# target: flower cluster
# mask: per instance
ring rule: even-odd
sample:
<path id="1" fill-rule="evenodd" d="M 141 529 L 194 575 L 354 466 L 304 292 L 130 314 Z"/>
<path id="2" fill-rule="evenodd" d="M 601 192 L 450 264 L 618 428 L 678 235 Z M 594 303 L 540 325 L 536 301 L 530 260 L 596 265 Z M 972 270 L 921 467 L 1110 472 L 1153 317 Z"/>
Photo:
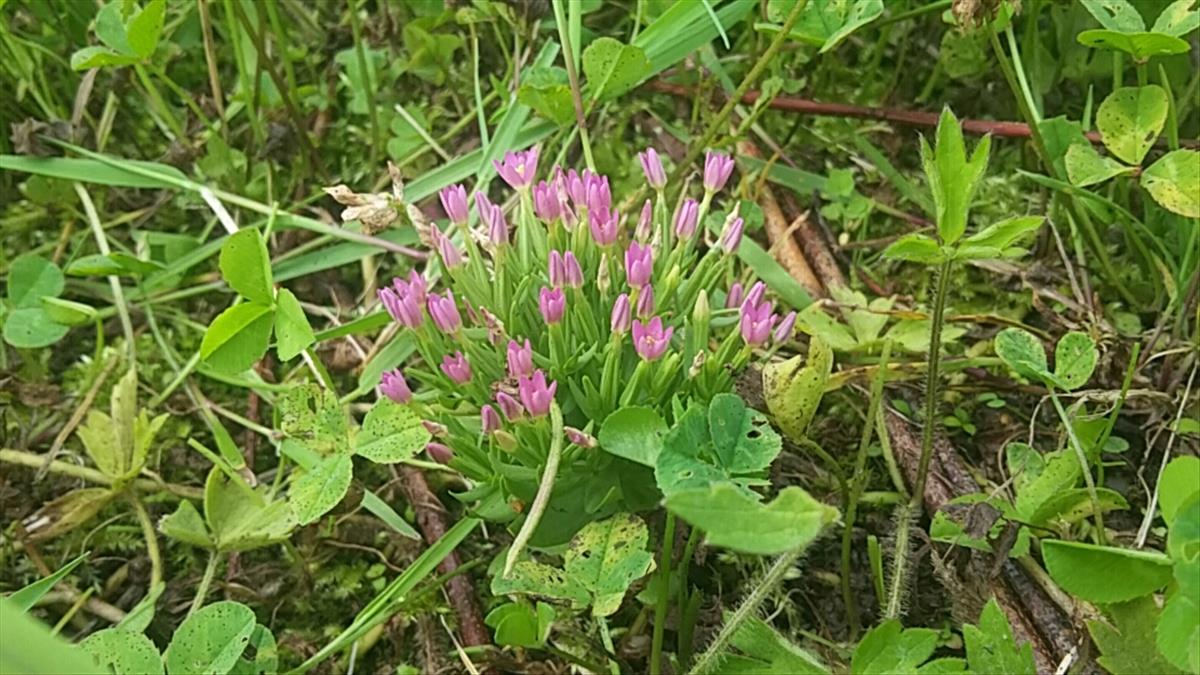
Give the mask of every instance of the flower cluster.
<path id="1" fill-rule="evenodd" d="M 539 181 L 537 148 L 508 154 L 494 165 L 498 174 L 516 193 L 511 211 L 482 191 L 474 194 L 474 221 L 465 188 L 453 184 L 438 195 L 451 227 L 446 231 L 408 210 L 436 257 L 423 274 L 413 271 L 377 292 L 382 307 L 408 333 L 418 356 L 408 367 L 383 373 L 379 395 L 417 407 L 438 432 L 427 450 L 432 459 L 452 462 L 465 476 L 482 483 L 495 483 L 504 463 L 537 468 L 551 442 L 565 442 L 578 451 L 597 445 L 591 433 L 612 412 L 625 405 L 647 405 L 668 411 L 674 396 L 707 399 L 732 387 L 733 377 L 756 352 L 791 339 L 796 313 L 780 318 L 763 285 L 736 264 L 745 226 L 736 205 L 714 220 L 724 222 L 718 230 L 706 220 L 715 199 L 731 178 L 735 161 L 712 151 L 705 159 L 701 198 L 683 197 L 670 212 L 665 191 L 668 176 L 654 148 L 639 154 L 640 165 L 655 197 L 642 203 L 635 226 L 628 227 L 614 199 L 608 176 L 555 167 Z M 568 425 L 553 433 L 548 417 L 556 405 Z M 721 303 L 711 310 L 710 297 Z"/>

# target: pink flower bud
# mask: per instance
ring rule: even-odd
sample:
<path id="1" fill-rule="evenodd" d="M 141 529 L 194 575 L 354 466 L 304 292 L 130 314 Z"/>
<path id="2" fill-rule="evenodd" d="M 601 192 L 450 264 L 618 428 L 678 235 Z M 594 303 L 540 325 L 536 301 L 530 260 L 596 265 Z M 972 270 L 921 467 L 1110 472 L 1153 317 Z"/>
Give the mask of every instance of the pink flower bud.
<path id="1" fill-rule="evenodd" d="M 381 377 L 381 381 L 378 387 L 378 393 L 397 403 L 405 404 L 412 400 L 412 393 L 400 369 L 396 369 L 384 372 Z"/>
<path id="2" fill-rule="evenodd" d="M 450 220 L 456 224 L 465 224 L 469 218 L 469 213 L 465 188 L 460 184 L 455 184 L 442 189 L 439 193 L 439 197 L 444 210 Z"/>
<path id="3" fill-rule="evenodd" d="M 490 242 L 495 246 L 499 246 L 508 242 L 508 226 L 501 206 L 490 201 L 484 193 L 476 191 L 476 204 L 481 220 L 486 226 Z"/>
<path id="4" fill-rule="evenodd" d="M 518 152 L 506 151 L 503 161 L 493 160 L 493 165 L 502 179 L 506 181 L 512 188 L 517 190 L 528 189 L 536 175 L 539 156 L 539 150 L 536 146 L 526 151 Z"/>
<path id="5" fill-rule="evenodd" d="M 797 312 L 791 311 L 782 320 L 774 331 L 773 338 L 776 343 L 784 343 L 791 340 L 797 319 Z"/>
<path id="6" fill-rule="evenodd" d="M 640 289 L 637 302 L 637 317 L 644 320 L 654 314 L 655 299 L 653 287 L 648 285 Z"/>
<path id="7" fill-rule="evenodd" d="M 533 355 L 530 341 L 526 339 L 523 346 L 513 340 L 509 341 L 506 352 L 508 373 L 510 377 L 515 379 L 524 376 L 531 375 L 534 370 Z"/>
<path id="8" fill-rule="evenodd" d="M 644 203 L 635 232 L 635 239 L 644 243 L 650 240 L 653 233 L 653 225 L 652 221 L 653 211 L 651 200 L 647 199 Z"/>
<path id="9" fill-rule="evenodd" d="M 391 317 L 402 325 L 411 328 L 418 328 L 423 321 L 423 314 L 414 293 L 410 292 L 399 293 L 391 288 L 382 288 L 377 291 L 377 296 Z M 397 283 L 403 284 L 404 282 L 397 280 Z"/>
<path id="10" fill-rule="evenodd" d="M 630 299 L 628 294 L 622 293 L 617 298 L 612 309 L 610 326 L 612 332 L 622 335 L 630 329 L 631 321 L 631 316 Z"/>
<path id="11" fill-rule="evenodd" d="M 653 273 L 653 248 L 647 244 L 640 244 L 636 241 L 631 243 L 625 254 L 625 266 L 627 281 L 632 288 L 639 288 L 649 284 Z"/>
<path id="12" fill-rule="evenodd" d="M 544 181 L 540 181 L 533 187 L 533 202 L 535 214 L 544 221 L 551 222 L 558 219 L 561 214 L 561 206 L 556 189 L 550 184 Z"/>
<path id="13" fill-rule="evenodd" d="M 433 293 L 429 294 L 427 302 L 427 308 L 432 319 L 437 328 L 445 333 L 456 333 L 461 326 L 461 319 L 452 290 L 447 289 L 444 296 Z"/>
<path id="14" fill-rule="evenodd" d="M 510 421 L 514 421 L 522 417 L 524 413 L 524 408 L 518 400 L 506 392 L 501 391 L 496 393 L 495 399 L 506 419 Z"/>
<path id="15" fill-rule="evenodd" d="M 573 427 L 568 426 L 564 426 L 564 434 L 568 441 L 582 448 L 594 448 L 598 446 L 597 439 L 587 433 Z"/>
<path id="16" fill-rule="evenodd" d="M 446 465 L 450 463 L 454 456 L 454 452 L 451 448 L 444 444 L 436 442 L 431 442 L 426 445 L 425 450 L 430 459 L 441 464 Z"/>
<path id="17" fill-rule="evenodd" d="M 737 217 L 722 234 L 719 245 L 722 250 L 726 253 L 735 253 L 740 245 L 743 234 L 744 222 L 741 217 Z"/>
<path id="18" fill-rule="evenodd" d="M 573 252 L 569 251 L 564 254 L 563 259 L 564 282 L 566 286 L 573 288 L 579 288 L 583 286 L 583 273 L 579 261 Z"/>
<path id="19" fill-rule="evenodd" d="M 693 199 L 688 198 L 684 201 L 675 215 L 674 224 L 674 232 L 679 239 L 688 239 L 695 233 L 698 216 L 698 203 Z"/>
<path id="20" fill-rule="evenodd" d="M 609 246 L 616 242 L 618 236 L 619 214 L 607 208 L 595 211 L 589 209 L 588 216 L 588 222 L 590 231 L 597 244 L 601 246 Z"/>
<path id="21" fill-rule="evenodd" d="M 664 330 L 661 317 L 654 317 L 647 323 L 637 320 L 633 321 L 632 328 L 633 341 L 635 349 L 641 358 L 647 361 L 655 361 L 667 351 L 675 328 L 669 327 Z"/>
<path id="22" fill-rule="evenodd" d="M 756 305 L 761 303 L 765 294 L 766 287 L 764 282 L 759 281 L 754 284 L 746 295 L 744 303 L 750 303 Z"/>
<path id="23" fill-rule="evenodd" d="M 703 186 L 707 192 L 718 192 L 724 187 L 730 176 L 734 167 L 734 160 L 725 154 L 709 151 L 706 156 L 703 178 Z"/>
<path id="24" fill-rule="evenodd" d="M 552 287 L 559 288 L 564 284 L 565 273 L 562 256 L 556 249 L 549 252 L 548 261 L 548 276 L 549 282 Z"/>
<path id="25" fill-rule="evenodd" d="M 451 240 L 440 231 L 436 225 L 432 225 L 431 230 L 431 235 L 434 245 L 443 264 L 447 268 L 453 268 L 464 263 L 463 255 L 455 246 Z"/>
<path id="26" fill-rule="evenodd" d="M 441 364 L 441 369 L 445 375 L 457 384 L 464 384 L 470 381 L 472 374 L 470 366 L 468 361 L 461 351 L 456 351 L 454 355 L 445 355 Z"/>
<path id="27" fill-rule="evenodd" d="M 411 294 L 418 306 L 424 306 L 427 298 L 427 283 L 423 276 L 415 270 L 410 270 L 409 274 L 407 278 L 407 282 L 398 278 L 393 278 L 393 287 L 399 295 Z"/>
<path id="28" fill-rule="evenodd" d="M 539 308 L 546 323 L 551 325 L 559 323 L 562 319 L 565 311 L 565 297 L 561 288 L 542 288 L 539 295 Z"/>
<path id="29" fill-rule="evenodd" d="M 501 428 L 502 424 L 499 414 L 492 405 L 488 404 L 482 407 L 480 412 L 482 428 L 483 433 L 488 434 L 493 432 Z"/>
<path id="30" fill-rule="evenodd" d="M 656 190 L 660 190 L 665 186 L 667 179 L 660 158 L 654 148 L 647 148 L 644 152 L 637 154 L 649 185 Z"/>
<path id="31" fill-rule="evenodd" d="M 547 386 L 545 374 L 542 370 L 536 370 L 532 376 L 519 378 L 518 388 L 521 401 L 525 409 L 534 417 L 544 416 L 549 412 L 557 387 L 557 382 L 552 382 Z"/>
<path id="32" fill-rule="evenodd" d="M 735 282 L 731 286 L 727 294 L 724 307 L 727 309 L 737 308 L 741 305 L 744 299 L 744 292 L 742 284 L 739 282 Z"/>

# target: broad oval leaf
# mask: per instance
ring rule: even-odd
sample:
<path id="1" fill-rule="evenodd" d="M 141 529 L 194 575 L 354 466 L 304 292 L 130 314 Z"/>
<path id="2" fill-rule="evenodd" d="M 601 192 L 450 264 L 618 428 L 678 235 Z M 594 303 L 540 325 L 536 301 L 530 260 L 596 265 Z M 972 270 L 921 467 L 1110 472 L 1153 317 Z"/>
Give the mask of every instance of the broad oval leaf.
<path id="1" fill-rule="evenodd" d="M 1103 26 L 1107 29 L 1126 33 L 1144 31 L 1145 24 L 1138 10 L 1127 0 L 1080 0 L 1080 4 Z"/>
<path id="2" fill-rule="evenodd" d="M 248 369 L 266 353 L 272 328 L 272 316 L 271 307 L 255 302 L 248 302 L 231 306 L 216 317 L 205 332 L 200 349 L 201 358 L 218 371 L 230 373 L 239 373 Z"/>
<path id="3" fill-rule="evenodd" d="M 1056 343 L 1054 377 L 1057 385 L 1068 391 L 1075 390 L 1087 383 L 1094 371 L 1098 357 L 1095 344 L 1089 336 L 1084 333 L 1074 331 L 1066 334 Z"/>
<path id="4" fill-rule="evenodd" d="M 607 37 L 600 37 L 592 42 L 584 51 L 582 57 L 583 70 L 586 77 L 588 96 L 599 101 L 610 100 L 630 90 L 651 74 L 651 65 L 645 53 L 640 47 L 624 44 L 618 40 Z"/>
<path id="5" fill-rule="evenodd" d="M 1186 149 L 1179 149 L 1166 154 L 1144 171 L 1139 182 L 1160 206 L 1172 212 L 1190 218 L 1200 218 L 1200 151 Z"/>
<path id="6" fill-rule="evenodd" d="M 272 305 L 274 298 L 270 261 L 265 242 L 261 234 L 257 229 L 245 228 L 230 236 L 222 245 L 219 257 L 219 265 L 223 278 L 230 287 L 248 299 L 264 305 Z"/>
<path id="7" fill-rule="evenodd" d="M 1200 27 L 1200 10 L 1193 9 L 1196 0 L 1175 0 L 1160 13 L 1151 29 L 1152 32 L 1181 37 Z"/>
<path id="8" fill-rule="evenodd" d="M 190 501 L 183 499 L 174 512 L 162 518 L 158 524 L 159 531 L 169 538 L 202 548 L 214 548 L 215 544 L 200 513 Z"/>
<path id="9" fill-rule="evenodd" d="M 343 499 L 349 488 L 353 473 L 353 463 L 350 455 L 338 455 L 328 456 L 294 481 L 290 489 L 288 498 L 299 524 L 306 525 L 313 522 L 332 509 Z"/>
<path id="10" fill-rule="evenodd" d="M 13 347 L 31 349 L 46 347 L 59 341 L 68 333 L 69 327 L 54 321 L 43 307 L 17 309 L 9 312 L 5 318 L 3 330 L 4 341 Z"/>
<path id="11" fill-rule="evenodd" d="M 1078 143 L 1070 146 L 1067 150 L 1064 160 L 1065 167 L 1070 183 L 1078 187 L 1084 187 L 1101 183 L 1119 175 L 1128 174 L 1134 172 L 1134 167 L 1124 165 L 1109 157 L 1103 156 L 1089 143 Z"/>
<path id="12" fill-rule="evenodd" d="M 1168 113 L 1168 98 L 1166 92 L 1156 84 L 1140 87 L 1123 87 L 1112 92 L 1100 105 L 1097 111 L 1096 124 L 1105 145 L 1111 153 L 1128 164 L 1139 165 L 1165 125 Z"/>
<path id="13" fill-rule="evenodd" d="M 995 338 L 995 350 L 998 357 L 1013 370 L 1026 377 L 1038 380 L 1043 380 L 1049 376 L 1046 354 L 1039 340 L 1033 335 L 1027 331 L 1016 327 L 1003 330 Z"/>
<path id="14" fill-rule="evenodd" d="M 764 415 L 747 407 L 742 399 L 735 394 L 717 394 L 710 403 L 708 420 L 710 437 L 720 464 L 732 473 L 748 473 L 765 469 L 781 450 L 781 440 Z"/>
<path id="15" fill-rule="evenodd" d="M 239 478 L 232 478 L 214 466 L 206 481 L 204 501 L 205 522 L 212 535 L 217 549 L 221 551 L 244 551 L 265 546 L 285 540 L 296 527 L 296 522 L 288 503 L 280 499 L 269 501 L 263 491 L 255 490 Z"/>
<path id="16" fill-rule="evenodd" d="M 146 6 L 132 16 L 125 26 L 126 37 L 129 45 L 133 52 L 143 59 L 152 55 L 158 44 L 162 32 L 166 8 L 166 0 L 151 0 Z"/>
<path id="17" fill-rule="evenodd" d="M 918 234 L 910 234 L 902 237 L 891 244 L 883 252 L 884 257 L 926 264 L 936 264 L 942 262 L 945 256 L 941 248 L 936 241 L 926 236 Z"/>
<path id="18" fill-rule="evenodd" d="M 66 283 L 63 274 L 55 264 L 37 255 L 25 254 L 12 261 L 7 274 L 7 297 L 13 308 L 17 309 L 30 308 L 39 308 L 43 296 L 57 297 L 62 291 Z"/>
<path id="19" fill-rule="evenodd" d="M 1187 41 L 1173 36 L 1150 32 L 1125 33 L 1103 29 L 1081 31 L 1077 37 L 1078 42 L 1085 46 L 1119 51 L 1131 55 L 1135 60 L 1143 61 L 1153 56 L 1161 56 L 1187 53 L 1190 49 Z"/>
<path id="20" fill-rule="evenodd" d="M 204 607 L 187 618 L 175 632 L 165 654 L 167 670 L 172 675 L 191 673 L 206 673 L 224 675 L 232 670 L 248 644 L 257 623 L 254 611 L 239 602 L 221 601 Z"/>
<path id="21" fill-rule="evenodd" d="M 419 416 L 407 406 L 382 398 L 375 405 L 366 416 L 361 430 L 355 440 L 355 452 L 371 461 L 379 463 L 393 463 L 409 459 L 422 450 L 431 438 L 430 432 L 426 429 Z"/>
<path id="22" fill-rule="evenodd" d="M 314 333 L 298 300 L 290 290 L 282 289 L 278 292 L 276 312 L 274 318 L 274 328 L 277 344 L 277 353 L 281 361 L 289 361 L 314 343 L 315 339 Z"/>
<path id="23" fill-rule="evenodd" d="M 1172 575 L 1170 560 L 1163 553 L 1094 545 L 1085 543 L 1055 540 L 1042 540 L 1042 553 L 1047 570 L 1053 579 L 1065 590 L 1089 602 L 1102 603 L 1122 602 L 1156 591 L 1169 583 Z"/>
<path id="24" fill-rule="evenodd" d="M 904 628 L 898 619 L 890 619 L 873 628 L 861 639 L 852 656 L 850 672 L 856 675 L 891 675 L 895 673 L 912 673 L 932 655 L 938 644 L 938 632 L 928 628 Z"/>
<path id="25" fill-rule="evenodd" d="M 164 672 L 162 658 L 153 642 L 142 633 L 118 628 L 109 628 L 90 635 L 80 643 L 81 648 L 85 651 L 107 672 L 111 672 L 117 675 L 158 675 Z"/>
<path id="26" fill-rule="evenodd" d="M 663 439 L 668 429 L 667 425 L 657 411 L 650 407 L 632 406 L 620 409 L 610 414 L 604 421 L 598 433 L 598 439 L 601 449 L 609 453 L 649 467 L 653 468 L 663 447 Z"/>
<path id="27" fill-rule="evenodd" d="M 704 531 L 709 544 L 740 552 L 761 555 L 774 555 L 806 546 L 819 536 L 824 527 L 836 521 L 839 516 L 837 509 L 820 503 L 799 487 L 786 487 L 771 503 L 761 503 L 734 485 L 728 482 L 715 484 L 707 488 L 681 490 L 669 496 L 666 501 L 667 508 L 692 525 Z"/>
<path id="28" fill-rule="evenodd" d="M 1192 456 L 1180 456 L 1173 459 L 1164 469 L 1158 485 L 1159 502 L 1163 518 L 1170 527 L 1181 507 L 1195 494 L 1200 491 L 1200 458 Z"/>

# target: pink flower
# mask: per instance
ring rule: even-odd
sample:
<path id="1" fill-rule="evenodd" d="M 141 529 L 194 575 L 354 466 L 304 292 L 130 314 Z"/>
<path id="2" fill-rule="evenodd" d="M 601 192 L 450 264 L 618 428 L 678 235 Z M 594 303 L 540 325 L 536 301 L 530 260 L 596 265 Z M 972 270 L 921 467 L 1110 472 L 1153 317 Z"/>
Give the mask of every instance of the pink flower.
<path id="1" fill-rule="evenodd" d="M 410 270 L 409 274 L 407 278 L 407 282 L 397 277 L 393 279 L 392 285 L 397 294 L 402 295 L 411 294 L 418 306 L 424 306 L 427 296 L 427 283 L 423 276 L 415 270 Z"/>
<path id="2" fill-rule="evenodd" d="M 444 210 L 450 220 L 456 224 L 465 224 L 469 218 L 469 213 L 465 188 L 460 184 L 455 184 L 442 189 L 439 193 L 439 197 Z"/>
<path id="3" fill-rule="evenodd" d="M 442 464 L 448 464 L 454 458 L 454 453 L 451 448 L 444 444 L 436 442 L 431 442 L 426 445 L 425 450 L 427 454 L 432 460 Z"/>
<path id="4" fill-rule="evenodd" d="M 745 299 L 745 303 L 758 304 L 762 302 L 766 289 L 765 283 L 760 281 L 754 284 L 746 295 Z"/>
<path id="5" fill-rule="evenodd" d="M 632 328 L 633 341 L 636 352 L 646 361 L 654 361 L 662 356 L 668 348 L 675 328 L 669 327 L 664 330 L 661 317 L 655 317 L 645 323 L 639 320 L 633 321 Z"/>
<path id="6" fill-rule="evenodd" d="M 774 331 L 773 338 L 776 343 L 783 343 L 788 341 L 792 338 L 797 318 L 797 312 L 791 311 L 782 320 Z"/>
<path id="7" fill-rule="evenodd" d="M 649 241 L 653 233 L 652 226 L 652 220 L 653 210 L 651 200 L 647 199 L 643 205 L 635 232 L 635 237 L 638 241 L 645 242 Z"/>
<path id="8" fill-rule="evenodd" d="M 734 160 L 725 154 L 709 151 L 706 156 L 703 178 L 703 186 L 707 192 L 718 192 L 724 187 L 730 176 L 734 167 Z"/>
<path id="9" fill-rule="evenodd" d="M 725 303 L 725 308 L 730 309 L 738 307 L 742 304 L 743 300 L 744 292 L 742 284 L 739 282 L 734 282 L 728 291 Z"/>
<path id="10" fill-rule="evenodd" d="M 653 287 L 647 285 L 641 289 L 637 302 L 637 314 L 638 318 L 645 319 L 651 316 L 654 311 L 655 299 Z"/>
<path id="11" fill-rule="evenodd" d="M 564 426 L 564 434 L 568 441 L 582 448 L 594 448 L 598 446 L 597 439 L 590 435 L 578 429 L 568 426 Z"/>
<path id="12" fill-rule="evenodd" d="M 445 355 L 441 364 L 441 369 L 451 380 L 457 384 L 464 384 L 470 381 L 472 374 L 469 362 L 465 356 L 461 351 L 456 351 L 454 355 Z"/>
<path id="13" fill-rule="evenodd" d="M 500 176 L 513 188 L 519 190 L 528 189 L 536 175 L 539 156 L 539 150 L 536 146 L 526 151 L 520 152 L 506 152 L 502 162 L 493 159 L 493 164 Z"/>
<path id="14" fill-rule="evenodd" d="M 518 380 L 518 388 L 521 401 L 525 409 L 534 417 L 544 416 L 548 413 L 553 402 L 558 382 L 552 382 L 547 386 L 545 374 L 542 370 L 536 370 L 532 376 L 523 377 Z"/>
<path id="15" fill-rule="evenodd" d="M 501 206 L 490 201 L 484 193 L 476 191 L 476 205 L 482 222 L 486 225 L 490 242 L 495 246 L 499 246 L 508 242 L 508 226 Z"/>
<path id="16" fill-rule="evenodd" d="M 677 237 L 681 239 L 686 239 L 691 237 L 695 233 L 698 216 L 698 203 L 693 199 L 688 198 L 684 201 L 675 215 L 674 224 L 674 231 Z"/>
<path id="17" fill-rule="evenodd" d="M 647 148 L 644 152 L 637 154 L 649 185 L 656 190 L 660 190 L 665 186 L 667 179 L 660 159 L 657 152 L 654 148 Z"/>
<path id="18" fill-rule="evenodd" d="M 563 268 L 565 285 L 572 288 L 579 288 L 583 286 L 583 273 L 579 261 L 573 252 L 569 251 L 563 255 Z"/>
<path id="19" fill-rule="evenodd" d="M 589 210 L 589 214 L 602 212 L 606 213 L 612 210 L 612 200 L 610 188 L 607 176 L 596 176 L 585 184 L 586 196 L 586 204 Z"/>
<path id="20" fill-rule="evenodd" d="M 511 395 L 506 392 L 501 391 L 496 393 L 495 397 L 496 401 L 505 417 L 510 421 L 515 421 L 524 415 L 524 409 L 519 401 Z"/>
<path id="21" fill-rule="evenodd" d="M 740 245 L 743 234 L 744 222 L 741 217 L 737 217 L 722 234 L 719 244 L 720 248 L 726 253 L 735 253 Z"/>
<path id="22" fill-rule="evenodd" d="M 432 225 L 430 235 L 443 264 L 447 268 L 452 268 L 464 263 L 464 260 L 462 255 L 448 237 L 444 235 L 436 225 Z"/>
<path id="23" fill-rule="evenodd" d="M 586 169 L 581 176 L 573 169 L 571 169 L 561 175 L 561 183 L 574 205 L 576 209 L 586 206 L 587 183 L 594 174 Z"/>
<path id="24" fill-rule="evenodd" d="M 589 210 L 588 214 L 589 228 L 594 240 L 601 246 L 608 246 L 613 244 L 617 239 L 618 234 L 619 214 L 606 208 L 598 211 Z"/>
<path id="25" fill-rule="evenodd" d="M 773 312 L 773 304 L 766 301 L 755 303 L 748 298 L 742 305 L 739 326 L 742 337 L 748 345 L 761 345 L 770 337 L 773 328 L 778 318 Z"/>
<path id="26" fill-rule="evenodd" d="M 548 261 L 548 278 L 551 286 L 557 288 L 563 285 L 565 278 L 565 272 L 562 255 L 556 249 L 549 252 Z"/>
<path id="27" fill-rule="evenodd" d="M 382 288 L 377 291 L 377 296 L 391 317 L 402 325 L 411 328 L 416 328 L 420 326 L 424 317 L 414 292 L 399 293 L 390 288 Z M 397 280 L 399 284 L 405 283 Z"/>
<path id="28" fill-rule="evenodd" d="M 628 294 L 622 293 L 618 297 L 614 303 L 611 315 L 610 327 L 612 332 L 622 335 L 630 329 L 631 316 L 630 299 Z"/>
<path id="29" fill-rule="evenodd" d="M 480 412 L 482 429 L 483 433 L 491 433 L 501 428 L 502 422 L 498 413 L 492 405 L 488 404 L 482 407 Z"/>
<path id="30" fill-rule="evenodd" d="M 562 319 L 565 309 L 565 297 L 561 288 L 556 288 L 552 289 L 543 287 L 539 295 L 539 309 L 546 323 L 551 325 L 559 323 Z"/>
<path id="31" fill-rule="evenodd" d="M 650 283 L 653 272 L 653 248 L 648 244 L 642 245 L 635 241 L 631 243 L 625 254 L 625 267 L 628 284 L 634 288 L 640 288 Z"/>
<path id="32" fill-rule="evenodd" d="M 530 342 L 527 338 L 522 346 L 514 340 L 510 340 L 507 346 L 507 367 L 509 376 L 514 379 L 523 376 L 531 375 L 534 369 L 533 358 L 533 354 Z"/>
<path id="33" fill-rule="evenodd" d="M 445 333 L 456 333 L 462 324 L 460 316 L 452 290 L 447 289 L 444 296 L 433 293 L 429 294 L 427 302 L 427 308 L 432 319 L 437 328 Z"/>
<path id="34" fill-rule="evenodd" d="M 381 381 L 378 387 L 378 393 L 397 403 L 405 404 L 412 400 L 412 393 L 400 369 L 384 372 L 381 377 Z"/>
<path id="35" fill-rule="evenodd" d="M 552 185 L 544 181 L 540 181 L 533 187 L 533 201 L 535 213 L 542 220 L 550 222 L 559 218 L 561 214 L 561 207 L 556 188 Z"/>

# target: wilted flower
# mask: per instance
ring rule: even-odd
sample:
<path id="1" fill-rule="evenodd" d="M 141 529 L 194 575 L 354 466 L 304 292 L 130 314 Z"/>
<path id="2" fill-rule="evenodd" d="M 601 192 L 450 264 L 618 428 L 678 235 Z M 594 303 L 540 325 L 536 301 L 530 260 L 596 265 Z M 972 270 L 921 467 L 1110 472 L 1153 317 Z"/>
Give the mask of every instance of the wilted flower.
<path id="1" fill-rule="evenodd" d="M 797 312 L 791 311 L 782 320 L 774 331 L 773 338 L 776 343 L 783 343 L 788 341 L 792 338 L 797 318 Z"/>
<path id="2" fill-rule="evenodd" d="M 647 285 L 640 290 L 637 301 L 637 316 L 642 319 L 647 318 L 652 315 L 654 311 L 655 299 L 653 288 L 652 286 Z"/>
<path id="3" fill-rule="evenodd" d="M 778 318 L 773 312 L 773 305 L 769 302 L 754 303 L 748 298 L 742 306 L 739 328 L 744 341 L 749 345 L 761 345 L 767 341 Z"/>
<path id="4" fill-rule="evenodd" d="M 565 296 L 560 288 L 542 288 L 539 295 L 539 308 L 546 323 L 551 325 L 559 323 L 562 319 L 565 309 Z"/>
<path id="5" fill-rule="evenodd" d="M 441 370 L 453 381 L 457 384 L 464 384 L 470 381 L 472 374 L 469 363 L 461 351 L 456 351 L 454 355 L 445 355 L 441 364 Z"/>
<path id="6" fill-rule="evenodd" d="M 506 152 L 503 161 L 493 160 L 493 164 L 499 175 L 513 188 L 519 190 L 528 189 L 536 175 L 539 155 L 539 150 L 536 146 L 526 151 L 520 152 Z"/>
<path id="7" fill-rule="evenodd" d="M 645 323 L 639 320 L 633 321 L 632 328 L 633 341 L 636 352 L 646 361 L 654 361 L 661 357 L 667 349 L 673 334 L 674 326 L 664 329 L 661 317 L 655 317 Z"/>
<path id="8" fill-rule="evenodd" d="M 510 394 L 506 392 L 501 391 L 496 393 L 495 399 L 505 417 L 510 421 L 515 421 L 524 415 L 524 409 L 519 401 Z"/>
<path id="9" fill-rule="evenodd" d="M 378 389 L 378 393 L 397 403 L 405 404 L 412 400 L 412 393 L 400 369 L 383 372 Z"/>
<path id="10" fill-rule="evenodd" d="M 737 217 L 729 225 L 722 234 L 719 245 L 722 250 L 727 253 L 735 253 L 740 245 L 743 234 L 744 224 L 742 217 Z"/>
<path id="11" fill-rule="evenodd" d="M 515 379 L 524 376 L 531 375 L 534 369 L 532 348 L 529 340 L 526 339 L 523 346 L 518 343 L 514 340 L 510 340 L 507 346 L 507 367 L 509 376 Z"/>
<path id="12" fill-rule="evenodd" d="M 686 239 L 691 237 L 695 233 L 698 216 L 698 203 L 693 199 L 688 198 L 684 201 L 675 215 L 674 224 L 674 231 L 677 237 L 681 239 Z"/>
<path id="13" fill-rule="evenodd" d="M 706 156 L 703 178 L 704 189 L 708 192 L 718 192 L 724 187 L 734 168 L 734 160 L 725 154 L 709 151 Z"/>
<path id="14" fill-rule="evenodd" d="M 568 426 L 564 426 L 563 430 L 568 441 L 582 448 L 594 448 L 598 446 L 596 438 L 587 433 L 573 427 Z"/>
<path id="15" fill-rule="evenodd" d="M 444 210 L 452 222 L 460 225 L 466 223 L 469 218 L 469 213 L 465 188 L 460 183 L 443 188 L 439 193 L 439 197 Z"/>
<path id="16" fill-rule="evenodd" d="M 611 315 L 610 328 L 613 333 L 623 334 L 630 329 L 631 321 L 631 316 L 630 299 L 628 294 L 623 293 L 619 295 L 614 303 Z"/>
<path id="17" fill-rule="evenodd" d="M 573 288 L 579 288 L 583 286 L 583 273 L 579 261 L 573 252 L 567 251 L 563 257 L 563 262 L 564 282 L 566 286 Z"/>
<path id="18" fill-rule="evenodd" d="M 536 370 L 532 376 L 523 377 L 518 380 L 518 388 L 521 401 L 525 409 L 534 417 L 544 416 L 548 413 L 553 402 L 557 387 L 557 382 L 552 382 L 547 386 L 545 374 L 542 370 Z"/>
<path id="19" fill-rule="evenodd" d="M 427 306 L 430 315 L 438 329 L 445 333 L 456 333 L 461 326 L 461 319 L 452 290 L 447 289 L 444 296 L 433 293 L 429 294 Z"/>
<path id="20" fill-rule="evenodd" d="M 656 190 L 660 190 L 665 186 L 667 179 L 660 158 L 654 148 L 648 148 L 643 152 L 638 155 L 643 171 L 650 186 Z"/>
<path id="21" fill-rule="evenodd" d="M 476 204 L 481 220 L 486 226 L 490 242 L 495 246 L 499 246 L 508 242 L 508 226 L 501 206 L 490 201 L 484 193 L 476 191 Z"/>
<path id="22" fill-rule="evenodd" d="M 625 266 L 627 281 L 632 288 L 639 288 L 650 283 L 653 271 L 653 251 L 651 246 L 647 244 L 643 245 L 632 241 L 625 253 Z"/>
<path id="23" fill-rule="evenodd" d="M 501 428 L 502 423 L 499 415 L 492 405 L 487 404 L 482 407 L 480 412 L 482 429 L 483 433 L 491 433 Z"/>
<path id="24" fill-rule="evenodd" d="M 447 464 L 454 458 L 454 453 L 451 448 L 444 444 L 436 442 L 431 442 L 426 445 L 425 450 L 430 459 L 442 464 Z"/>

